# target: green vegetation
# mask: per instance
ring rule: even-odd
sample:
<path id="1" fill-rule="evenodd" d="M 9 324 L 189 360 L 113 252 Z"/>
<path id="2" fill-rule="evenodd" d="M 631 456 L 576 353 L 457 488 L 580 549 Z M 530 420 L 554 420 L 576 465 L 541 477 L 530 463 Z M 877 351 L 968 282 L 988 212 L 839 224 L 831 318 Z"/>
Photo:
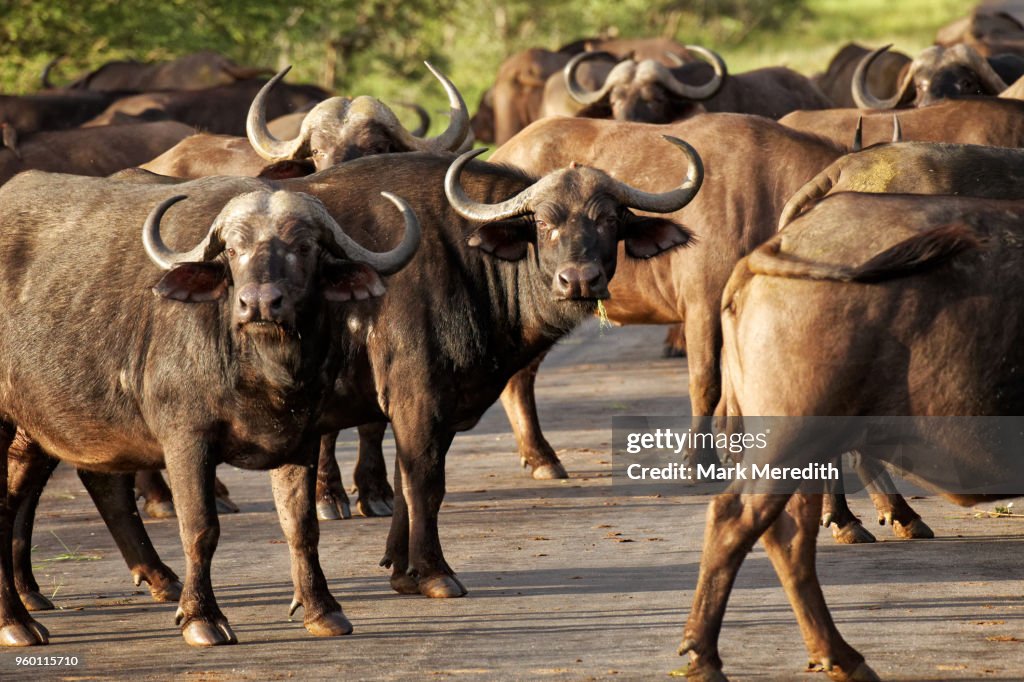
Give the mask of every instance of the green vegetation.
<path id="1" fill-rule="evenodd" d="M 893 41 L 900 50 L 913 53 L 930 44 L 938 27 L 969 11 L 971 0 L 856 0 L 579 0 L 568 2 L 513 0 L 484 3 L 467 0 L 321 0 L 297 4 L 262 0 L 0 0 L 4 21 L 0 26 L 0 84 L 5 92 L 28 92 L 37 88 L 40 70 L 52 56 L 65 55 L 53 78 L 58 84 L 109 59 L 164 59 L 200 49 L 218 50 L 241 64 L 279 67 L 292 62 L 294 79 L 319 83 L 340 93 L 376 95 L 389 101 L 414 100 L 425 103 L 430 111 L 444 110 L 444 96 L 419 62 L 427 58 L 447 73 L 463 92 L 472 109 L 492 79 L 502 58 L 530 45 L 552 48 L 579 38 L 596 35 L 641 36 L 660 35 L 706 45 L 721 52 L 734 72 L 782 63 L 808 74 L 823 69 L 839 45 L 853 39 L 872 45 Z"/>

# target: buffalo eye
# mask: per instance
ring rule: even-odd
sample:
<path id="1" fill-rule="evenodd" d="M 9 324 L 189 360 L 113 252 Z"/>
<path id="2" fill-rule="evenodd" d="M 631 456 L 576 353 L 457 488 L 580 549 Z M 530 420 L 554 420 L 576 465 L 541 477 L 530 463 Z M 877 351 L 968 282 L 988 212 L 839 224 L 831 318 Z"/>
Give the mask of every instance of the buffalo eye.
<path id="1" fill-rule="evenodd" d="M 228 247 L 226 250 L 227 255 L 231 258 L 234 258 L 236 255 L 236 251 L 234 248 Z"/>
<path id="2" fill-rule="evenodd" d="M 301 255 L 305 256 L 309 254 L 312 250 L 312 246 L 308 243 L 301 243 L 297 248 L 297 252 Z"/>

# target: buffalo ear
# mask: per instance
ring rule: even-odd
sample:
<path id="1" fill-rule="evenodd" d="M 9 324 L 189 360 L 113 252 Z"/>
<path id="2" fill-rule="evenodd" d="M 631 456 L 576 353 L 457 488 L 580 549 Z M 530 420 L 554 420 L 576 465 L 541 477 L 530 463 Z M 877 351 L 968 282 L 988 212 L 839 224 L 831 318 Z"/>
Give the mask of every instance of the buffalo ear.
<path id="1" fill-rule="evenodd" d="M 154 293 L 163 297 L 184 302 L 204 302 L 217 300 L 224 295 L 228 288 L 227 268 L 221 263 L 215 262 L 185 262 L 173 266 L 152 289 Z"/>
<path id="2" fill-rule="evenodd" d="M 689 229 L 665 218 L 641 216 L 633 216 L 626 222 L 622 237 L 626 252 L 630 257 L 644 259 L 649 258 L 675 247 L 688 245 L 694 241 L 694 235 Z"/>
<path id="3" fill-rule="evenodd" d="M 529 243 L 533 240 L 533 233 L 524 220 L 499 221 L 484 224 L 468 237 L 467 244 L 472 247 L 477 248 L 500 259 L 508 261 L 518 261 L 526 257 Z"/>
<path id="4" fill-rule="evenodd" d="M 350 261 L 336 261 L 332 260 L 323 262 L 320 269 L 321 287 L 325 298 L 329 301 L 342 302 L 352 300 L 362 300 L 383 295 L 387 290 L 379 275 L 373 268 L 366 264 Z"/>

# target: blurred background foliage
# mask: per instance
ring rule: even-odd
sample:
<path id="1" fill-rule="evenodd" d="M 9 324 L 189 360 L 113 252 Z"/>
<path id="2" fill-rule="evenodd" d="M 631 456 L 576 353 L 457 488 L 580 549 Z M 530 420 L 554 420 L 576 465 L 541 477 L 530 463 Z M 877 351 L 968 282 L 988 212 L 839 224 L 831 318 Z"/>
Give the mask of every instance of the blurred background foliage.
<path id="1" fill-rule="evenodd" d="M 444 95 L 420 63 L 427 59 L 440 68 L 459 86 L 472 110 L 505 56 L 528 47 L 554 48 L 585 36 L 662 36 L 719 50 L 734 73 L 760 66 L 784 64 L 808 74 L 824 69 L 835 50 L 849 39 L 872 45 L 893 41 L 898 49 L 913 54 L 932 42 L 936 29 L 970 10 L 971 0 L 621 0 L 497 0 L 487 3 L 470 0 L 317 0 L 297 3 L 263 0 L 0 0 L 0 86 L 6 94 L 37 90 L 41 69 L 53 56 L 64 55 L 52 78 L 58 85 L 111 59 L 161 60 L 201 49 L 217 50 L 243 65 L 279 67 L 294 64 L 289 80 L 314 82 L 341 94 L 372 94 L 388 101 L 416 100 L 432 111 L 444 110 Z"/>

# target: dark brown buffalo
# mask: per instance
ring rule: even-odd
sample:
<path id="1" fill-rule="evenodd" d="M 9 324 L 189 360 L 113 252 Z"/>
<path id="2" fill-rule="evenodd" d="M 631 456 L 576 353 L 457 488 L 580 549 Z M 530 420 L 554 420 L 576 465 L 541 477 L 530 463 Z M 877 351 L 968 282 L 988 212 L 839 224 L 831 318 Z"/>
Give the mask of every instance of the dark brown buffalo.
<path id="1" fill-rule="evenodd" d="M 105 176 L 125 168 L 139 165 L 179 143 L 194 132 L 191 127 L 177 122 L 166 121 L 143 124 L 43 132 L 21 137 L 15 150 L 7 149 L 0 150 L 0 185 L 20 172 L 31 169 L 91 176 Z"/>
<path id="2" fill-rule="evenodd" d="M 575 78 L 575 70 L 581 64 L 594 57 L 595 53 L 578 54 L 566 66 L 564 72 L 568 93 L 583 106 L 577 116 L 657 123 L 667 123 L 704 111 L 754 114 L 777 119 L 794 110 L 831 108 L 832 104 L 810 80 L 792 70 L 781 67 L 763 68 L 737 75 L 728 75 L 724 61 L 715 53 L 688 45 L 690 51 L 705 56 L 712 64 L 714 73 L 708 78 L 705 64 L 686 63 L 670 68 L 655 60 L 624 59 L 609 72 L 600 88 L 590 91 L 582 88 Z"/>
<path id="3" fill-rule="evenodd" d="M 588 51 L 600 51 L 621 57 L 632 54 L 641 59 L 667 60 L 666 53 L 685 59 L 691 58 L 687 49 L 671 40 L 656 38 L 612 40 L 588 39 L 576 41 L 555 51 L 533 48 L 512 55 L 499 66 L 494 85 L 489 91 L 490 107 L 483 110 L 483 117 L 493 118 L 493 133 L 489 135 L 480 121 L 474 125 L 475 139 L 502 144 L 530 123 L 540 118 L 545 86 L 549 77 L 561 70 L 573 55 Z"/>
<path id="4" fill-rule="evenodd" d="M 926 107 L 898 111 L 904 141 L 947 141 L 970 144 L 1011 147 L 1024 146 L 1024 102 L 1011 99 L 989 98 L 972 98 L 945 101 Z M 835 109 L 824 111 L 796 111 L 782 118 L 780 122 L 789 127 L 823 137 L 845 148 L 850 147 L 851 131 L 855 129 L 859 118 L 863 117 L 863 144 L 867 146 L 891 140 L 893 125 L 893 112 L 864 112 L 854 109 Z"/>
<path id="5" fill-rule="evenodd" d="M 0 643 L 13 647 L 47 642 L 47 632 L 29 616 L 16 591 L 10 532 L 22 500 L 7 488 L 8 466 L 33 452 L 27 447 L 8 462 L 8 448 L 21 428 L 44 453 L 109 476 L 166 465 L 174 488 L 187 568 L 177 616 L 186 642 L 199 646 L 234 643 L 235 636 L 215 601 L 209 567 L 220 534 L 213 498 L 214 467 L 221 461 L 252 469 L 272 469 L 275 498 L 292 555 L 295 596 L 292 610 L 303 605 L 306 629 L 317 635 L 346 635 L 352 628 L 328 590 L 316 553 L 318 537 L 313 499 L 320 410 L 345 355 L 332 336 L 340 310 L 330 302 L 380 295 L 384 289 L 378 274 L 392 274 L 409 262 L 418 245 L 419 229 L 411 209 L 395 196 L 388 197 L 404 212 L 407 234 L 400 246 L 385 255 L 366 250 L 347 235 L 319 201 L 305 194 L 271 191 L 258 181 L 223 179 L 176 186 L 134 184 L 116 180 L 30 172 L 0 188 L 0 231 L 5 257 L 0 326 L 13 332 L 4 335 L 0 389 L 0 477 L 4 497 L 0 512 Z M 164 240 L 195 245 L 183 252 L 167 246 Z M 26 285 L 46 295 L 23 296 Z M 186 198 L 192 199 L 164 217 L 172 205 Z M 120 489 L 131 498 L 127 476 Z"/>
<path id="6" fill-rule="evenodd" d="M 388 107 L 377 99 L 369 96 L 331 98 L 317 104 L 302 117 L 298 132 L 289 139 L 280 139 L 269 129 L 265 113 L 267 102 L 288 69 L 278 74 L 263 87 L 251 103 L 246 124 L 248 138 L 224 135 L 199 134 L 183 140 L 180 144 L 141 166 L 155 173 L 182 178 L 193 178 L 215 175 L 257 176 L 265 173 L 271 177 L 279 170 L 287 171 L 286 175 L 306 174 L 366 155 L 392 152 L 425 151 L 447 152 L 459 149 L 464 143 L 469 130 L 469 112 L 457 88 L 444 76 L 428 64 L 428 68 L 439 80 L 447 92 L 450 109 L 449 127 L 435 138 L 424 139 L 407 130 Z"/>
<path id="7" fill-rule="evenodd" d="M 222 55 L 212 51 L 200 51 L 168 61 L 142 62 L 131 60 L 109 62 L 93 71 L 79 77 L 63 88 L 69 90 L 88 90 L 98 92 L 142 92 L 164 90 L 198 90 L 271 74 L 270 69 L 241 67 Z M 50 77 L 56 59 L 44 69 L 42 80 L 44 88 L 53 88 Z"/>
<path id="8" fill-rule="evenodd" d="M 118 113 L 136 116 L 151 110 L 163 112 L 168 118 L 187 123 L 204 132 L 233 135 L 245 135 L 246 115 L 253 100 L 268 81 L 261 79 L 248 79 L 200 90 L 155 92 L 129 96 L 116 101 L 100 114 L 93 123 L 99 125 L 107 124 Z M 330 94 L 316 86 L 306 85 L 279 84 L 267 98 L 266 118 L 275 118 L 304 108 L 328 98 Z"/>
<path id="9" fill-rule="evenodd" d="M 968 16 L 957 20 L 939 29 L 936 36 L 936 44 L 948 47 L 961 43 L 969 45 L 985 57 L 1007 53 L 1024 54 L 1024 8 L 1015 0 L 986 0 L 977 4 Z"/>
<path id="10" fill-rule="evenodd" d="M 116 100 L 118 96 L 113 94 L 85 92 L 59 92 L 61 93 L 25 95 L 0 95 L 0 122 L 14 129 L 22 135 L 45 130 L 62 130 L 75 127 L 88 121 L 102 112 Z"/>
<path id="11" fill-rule="evenodd" d="M 848 43 L 841 48 L 831 60 L 825 72 L 811 79 L 836 107 L 856 107 L 852 92 L 854 74 L 858 66 L 871 51 L 855 43 Z M 868 75 L 867 89 L 878 97 L 887 98 L 894 95 L 905 69 L 912 61 L 910 57 L 900 52 L 885 51 L 877 56 Z"/>
<path id="12" fill-rule="evenodd" d="M 983 199 L 845 193 L 828 198 L 738 265 L 723 298 L 727 411 L 733 416 L 960 415 L 1021 415 L 1024 395 L 1011 379 L 1024 373 L 1024 347 L 1019 338 L 1024 325 L 1024 250 L 1024 204 Z M 821 496 L 798 494 L 743 495 L 740 485 L 710 502 L 699 576 L 679 653 L 689 653 L 688 678 L 723 680 L 718 641 L 730 590 L 746 554 L 760 538 L 794 609 L 812 666 L 828 672 L 833 679 L 877 680 L 862 655 L 841 638 L 825 602 L 814 564 Z M 945 471 L 977 471 L 1021 485 L 1020 451 L 997 451 L 963 419 L 954 425 L 917 434 L 916 445 Z M 812 435 L 804 430 L 805 422 L 773 434 L 763 462 L 799 466 L 810 451 L 838 454 L 860 446 L 842 429 Z M 993 497 L 968 495 L 932 478 L 928 466 L 914 471 L 917 480 L 965 506 Z M 900 468 L 906 448 L 877 448 L 870 455 Z"/>
<path id="13" fill-rule="evenodd" d="M 888 50 L 890 46 L 880 47 L 864 57 L 856 69 L 853 77 L 851 95 L 856 106 L 863 109 L 892 109 L 900 107 L 922 107 L 944 99 L 979 95 L 996 96 L 1009 86 L 988 61 L 971 47 L 960 44 L 948 48 L 932 46 L 920 53 L 901 74 L 894 94 L 883 98 L 869 89 L 868 76 L 873 63 L 878 56 Z"/>

